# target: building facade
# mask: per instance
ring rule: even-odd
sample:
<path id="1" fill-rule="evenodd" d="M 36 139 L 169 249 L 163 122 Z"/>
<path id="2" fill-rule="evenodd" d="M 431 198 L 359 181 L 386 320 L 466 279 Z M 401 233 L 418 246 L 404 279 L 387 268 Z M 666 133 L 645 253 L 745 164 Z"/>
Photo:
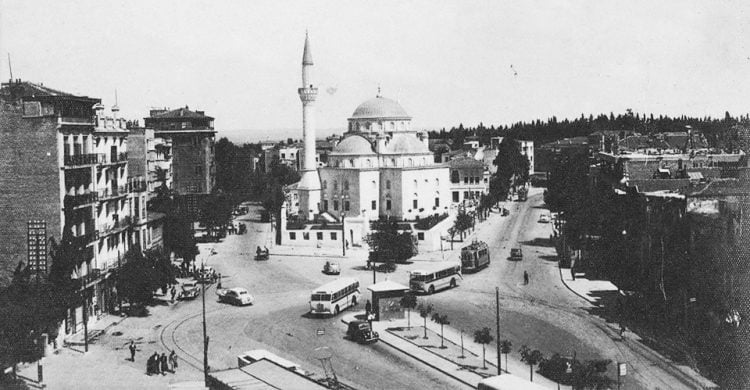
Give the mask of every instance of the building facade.
<path id="1" fill-rule="evenodd" d="M 470 157 L 461 157 L 450 161 L 450 185 L 451 199 L 452 203 L 467 205 L 475 203 L 479 201 L 481 197 L 489 192 L 489 181 L 490 173 L 483 162 Z"/>

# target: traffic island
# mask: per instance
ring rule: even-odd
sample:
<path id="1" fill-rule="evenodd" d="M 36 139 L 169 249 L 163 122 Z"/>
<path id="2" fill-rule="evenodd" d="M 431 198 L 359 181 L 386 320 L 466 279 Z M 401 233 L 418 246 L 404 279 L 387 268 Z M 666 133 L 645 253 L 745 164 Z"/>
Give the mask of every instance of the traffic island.
<path id="1" fill-rule="evenodd" d="M 482 378 L 497 375 L 497 366 L 487 361 L 483 362 L 481 351 L 479 353 L 475 353 L 467 349 L 465 344 L 463 350 L 459 339 L 457 343 L 448 339 L 443 339 L 441 343 L 441 334 L 427 328 L 425 339 L 425 330 L 423 326 L 414 326 L 410 328 L 404 327 L 398 327 L 388 328 L 387 332 L 418 347 L 423 350 L 433 354 L 459 367 L 459 370 L 469 371 L 478 375 Z M 471 335 L 465 334 L 464 342 L 469 343 Z"/>

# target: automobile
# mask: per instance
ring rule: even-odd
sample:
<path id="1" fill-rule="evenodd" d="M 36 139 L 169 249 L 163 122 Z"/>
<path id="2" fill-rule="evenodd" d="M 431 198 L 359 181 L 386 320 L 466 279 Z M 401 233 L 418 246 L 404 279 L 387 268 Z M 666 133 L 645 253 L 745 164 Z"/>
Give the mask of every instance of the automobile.
<path id="1" fill-rule="evenodd" d="M 542 214 L 539 219 L 539 223 L 549 223 L 550 221 L 550 217 L 546 214 Z"/>
<path id="2" fill-rule="evenodd" d="M 184 282 L 181 286 L 181 290 L 179 294 L 179 300 L 190 300 L 195 298 L 199 295 L 200 291 L 199 287 L 195 281 Z"/>
<path id="3" fill-rule="evenodd" d="M 208 284 L 216 282 L 216 273 L 214 269 L 210 266 L 204 265 L 202 268 L 198 269 L 196 275 L 195 279 L 196 279 L 198 283 L 208 283 Z"/>
<path id="4" fill-rule="evenodd" d="M 510 257 L 511 260 L 522 260 L 523 258 L 522 250 L 521 247 L 513 247 L 515 248 L 511 248 Z"/>
<path id="5" fill-rule="evenodd" d="M 225 289 L 221 289 L 216 292 L 219 297 L 219 301 L 222 302 L 240 306 L 249 305 L 254 304 L 254 299 L 245 288 L 235 287 L 236 288 Z"/>
<path id="6" fill-rule="evenodd" d="M 333 275 L 339 275 L 340 273 L 340 267 L 339 263 L 330 261 L 326 261 L 326 262 L 323 268 L 323 272 L 326 274 Z"/>
<path id="7" fill-rule="evenodd" d="M 379 334 L 371 329 L 369 321 L 355 320 L 349 323 L 346 335 L 349 340 L 355 341 L 361 344 L 368 344 L 377 342 L 379 339 Z"/>
<path id="8" fill-rule="evenodd" d="M 503 208 L 502 211 L 501 215 L 504 216 L 508 216 L 509 214 L 509 210 L 505 208 Z"/>

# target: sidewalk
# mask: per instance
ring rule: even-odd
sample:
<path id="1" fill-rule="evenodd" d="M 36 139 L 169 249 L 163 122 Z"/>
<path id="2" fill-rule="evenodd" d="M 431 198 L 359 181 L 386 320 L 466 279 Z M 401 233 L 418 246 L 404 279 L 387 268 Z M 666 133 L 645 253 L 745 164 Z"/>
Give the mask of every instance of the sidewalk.
<path id="1" fill-rule="evenodd" d="M 387 329 L 392 328 L 407 327 L 407 318 L 381 322 L 377 321 L 373 322 L 373 329 L 379 333 L 380 341 L 434 369 L 464 384 L 472 389 L 476 389 L 478 383 L 488 375 L 491 376 L 497 373 L 495 343 L 486 346 L 487 375 L 480 375 L 429 350 L 419 346 L 394 334 Z M 508 355 L 508 371 L 505 370 L 505 355 L 502 355 L 503 372 L 528 380 L 529 372 L 529 366 L 521 362 L 515 350 Z M 476 355 L 481 361 L 482 351 L 482 346 L 473 341 L 473 335 L 467 333 L 463 335 L 464 349 L 469 353 Z M 443 330 L 445 341 L 460 345 L 460 331 L 445 325 Z M 536 373 L 534 373 L 534 383 L 550 388 L 557 389 L 556 383 Z M 424 323 L 422 318 L 412 312 L 411 324 L 413 328 L 422 328 Z M 427 326 L 429 331 L 440 334 L 440 326 L 428 319 Z M 342 318 L 342 322 L 347 323 L 353 320 L 356 315 L 364 315 L 363 311 L 362 312 L 348 313 Z M 436 337 L 434 341 L 436 346 L 440 344 L 440 338 Z M 563 385 L 561 388 L 570 388 Z"/>
<path id="2" fill-rule="evenodd" d="M 342 248 L 337 248 L 325 247 L 321 248 L 313 247 L 301 247 L 291 246 L 277 245 L 269 248 L 269 254 L 272 256 L 310 257 L 338 259 L 344 258 L 365 261 L 368 255 L 367 250 L 361 247 L 351 247 L 346 250 L 346 256 L 342 256 Z"/>
<path id="3" fill-rule="evenodd" d="M 649 356 L 651 361 L 655 362 L 659 367 L 684 383 L 697 388 L 717 388 L 715 384 L 695 371 L 689 366 L 677 363 L 645 345 L 642 338 L 638 335 L 627 330 L 624 334 L 623 342 L 639 353 L 643 355 Z M 566 287 L 575 294 L 594 305 L 600 306 L 599 298 L 595 295 L 604 292 L 616 293 L 619 294 L 619 289 L 609 281 L 599 280 L 588 280 L 583 273 L 576 273 L 574 280 L 570 268 L 559 267 L 561 280 Z M 607 323 L 607 326 L 615 333 L 619 332 L 619 328 L 616 328 L 614 324 Z"/>

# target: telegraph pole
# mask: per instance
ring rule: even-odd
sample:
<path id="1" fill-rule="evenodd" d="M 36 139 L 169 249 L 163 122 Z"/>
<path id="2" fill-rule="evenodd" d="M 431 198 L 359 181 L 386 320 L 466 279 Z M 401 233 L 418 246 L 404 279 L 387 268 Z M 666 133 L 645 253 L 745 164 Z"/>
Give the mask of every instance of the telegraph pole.
<path id="1" fill-rule="evenodd" d="M 206 387 L 209 387 L 208 370 L 208 357 L 207 353 L 208 347 L 208 340 L 206 326 L 205 298 L 205 281 L 200 284 L 202 284 L 202 314 L 203 336 L 203 363 L 204 383 Z"/>
<path id="2" fill-rule="evenodd" d="M 501 360 L 500 337 L 500 327 L 499 304 L 499 287 L 496 287 L 496 341 L 497 363 L 497 367 L 498 375 L 501 375 L 502 370 L 501 369 Z"/>

